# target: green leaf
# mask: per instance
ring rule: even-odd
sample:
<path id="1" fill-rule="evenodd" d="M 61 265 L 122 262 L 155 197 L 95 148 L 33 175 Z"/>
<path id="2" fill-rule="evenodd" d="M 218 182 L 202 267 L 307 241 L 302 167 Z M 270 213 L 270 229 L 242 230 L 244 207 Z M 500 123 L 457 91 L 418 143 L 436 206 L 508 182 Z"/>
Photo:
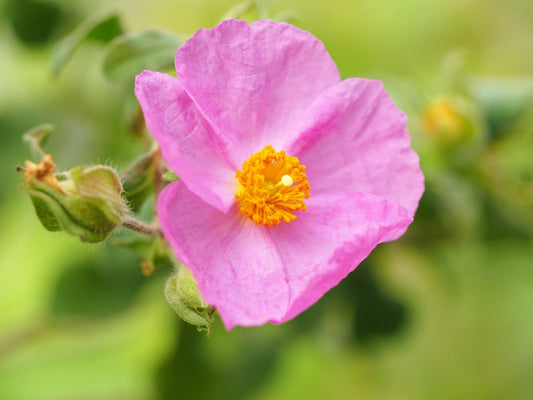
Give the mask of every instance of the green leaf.
<path id="1" fill-rule="evenodd" d="M 469 89 L 475 99 L 480 105 L 483 113 L 489 125 L 493 137 L 498 137 L 504 134 L 528 112 L 533 108 L 533 79 L 529 78 L 518 78 L 503 80 L 504 79 L 478 78 L 475 77 L 469 80 Z"/>
<path id="2" fill-rule="evenodd" d="M 66 37 L 62 41 L 57 48 L 53 57 L 53 61 L 52 68 L 54 76 L 58 76 L 68 61 L 80 45 L 87 41 L 93 41 L 103 43 L 107 43 L 124 32 L 119 15 L 115 13 L 111 13 L 92 18 L 82 23 L 79 27 Z"/>
<path id="3" fill-rule="evenodd" d="M 65 9 L 59 2 L 55 1 L 29 0 L 5 0 L 0 2 L 0 12 L 2 20 L 11 25 L 11 27 L 17 38 L 26 44 L 33 45 L 43 45 L 49 42 L 57 31 L 64 21 L 66 16 Z"/>
<path id="4" fill-rule="evenodd" d="M 53 125 L 47 124 L 42 124 L 37 126 L 26 132 L 23 136 L 23 140 L 29 144 L 32 155 L 35 159 L 41 159 L 45 154 L 41 147 L 44 145 L 50 134 L 54 129 Z"/>
<path id="5" fill-rule="evenodd" d="M 154 29 L 150 29 L 121 36 L 112 42 L 105 57 L 104 64 L 104 73 L 109 77 L 115 79 L 125 79 L 132 78 L 145 69 L 156 70 L 164 70 L 170 68 L 174 65 L 174 58 L 178 47 L 182 45 L 184 41 L 182 38 L 174 34 Z"/>

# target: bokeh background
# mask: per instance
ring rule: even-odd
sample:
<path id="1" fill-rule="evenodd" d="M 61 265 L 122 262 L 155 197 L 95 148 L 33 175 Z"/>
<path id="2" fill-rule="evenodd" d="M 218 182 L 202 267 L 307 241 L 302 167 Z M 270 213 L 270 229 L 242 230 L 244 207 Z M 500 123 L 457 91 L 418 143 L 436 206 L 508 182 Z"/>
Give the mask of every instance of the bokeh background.
<path id="1" fill-rule="evenodd" d="M 82 44 L 57 78 L 52 76 L 52 61 L 61 39 L 89 17 L 111 10 L 117 11 L 127 32 L 156 27 L 188 37 L 198 28 L 215 26 L 238 2 L 231 0 L 0 0 L 0 398 L 8 400 L 46 400 L 299 399 L 532 399 L 533 383 L 533 3 L 529 0 L 327 0 L 270 0 L 243 16 L 251 20 L 260 16 L 289 20 L 322 40 L 343 75 L 382 79 L 397 104 L 407 113 L 415 150 L 419 153 L 427 187 L 417 215 L 407 234 L 397 242 L 380 245 L 350 276 L 302 315 L 284 325 L 234 329 L 227 333 L 218 321 L 210 338 L 181 322 L 165 301 L 162 288 L 171 270 L 162 270 L 147 279 L 141 273 L 139 256 L 126 249 L 107 244 L 87 245 L 63 233 L 49 233 L 41 227 L 14 167 L 31 156 L 21 134 L 44 121 L 57 127 L 46 147 L 64 171 L 80 164 L 104 163 L 122 170 L 143 151 L 145 145 L 131 130 L 136 109 L 130 80 L 110 80 L 101 70 L 106 47 L 95 42 Z"/>

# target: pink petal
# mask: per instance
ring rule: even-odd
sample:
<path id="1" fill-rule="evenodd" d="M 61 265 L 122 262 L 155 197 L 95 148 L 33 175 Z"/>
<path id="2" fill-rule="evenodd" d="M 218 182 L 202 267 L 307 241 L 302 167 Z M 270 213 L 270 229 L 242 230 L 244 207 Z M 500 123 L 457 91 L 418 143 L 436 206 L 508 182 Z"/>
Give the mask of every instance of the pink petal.
<path id="1" fill-rule="evenodd" d="M 293 126 L 316 97 L 327 88 L 339 82 L 338 70 L 321 42 L 309 33 L 287 24 L 270 21 L 256 21 L 251 26 L 245 21 L 228 20 L 210 30 L 201 29 L 177 51 L 176 66 L 178 79 L 209 121 L 229 140 L 234 163 L 239 166 L 252 154 L 269 144 L 278 149 L 282 148 L 289 135 L 295 133 Z"/>
<path id="2" fill-rule="evenodd" d="M 159 198 L 158 207 L 162 230 L 178 258 L 190 268 L 198 282 L 199 288 L 206 301 L 216 306 L 227 330 L 236 325 L 250 326 L 263 324 L 268 321 L 282 323 L 294 317 L 318 300 L 324 293 L 337 284 L 365 258 L 379 242 L 396 239 L 402 233 L 412 220 L 406 209 L 379 197 L 361 193 L 343 193 L 315 196 L 308 200 L 308 211 L 300 213 L 298 220 L 273 227 L 257 226 L 242 214 L 235 205 L 227 215 L 208 205 L 187 189 L 183 182 L 175 182 L 166 187 Z"/>
<path id="3" fill-rule="evenodd" d="M 227 329 L 232 328 L 235 324 L 246 326 L 263 324 L 269 320 L 281 320 L 287 309 L 288 291 L 284 271 L 277 251 L 271 240 L 268 228 L 256 226 L 253 222 L 244 216 L 235 205 L 226 215 L 205 203 L 198 197 L 188 190 L 182 182 L 172 182 L 160 195 L 157 206 L 163 233 L 179 259 L 190 268 L 206 301 L 216 307 Z"/>
<path id="4" fill-rule="evenodd" d="M 287 280 L 290 292 L 289 299 L 289 308 L 285 316 L 276 322 L 281 323 L 294 317 L 316 302 L 320 297 L 346 277 L 381 242 L 393 240 L 400 236 L 412 221 L 407 210 L 397 204 L 371 194 L 357 193 L 337 193 L 311 196 L 307 203 L 308 209 L 300 214 L 297 220 L 272 227 L 272 237 L 287 271 Z"/>
<path id="5" fill-rule="evenodd" d="M 143 111 L 148 129 L 152 134 L 160 146 L 163 157 L 168 164 L 185 183 L 190 190 L 199 196 L 206 202 L 222 211 L 227 212 L 234 202 L 235 182 L 235 172 L 237 168 L 229 164 L 224 154 L 227 145 L 225 140 L 216 134 L 200 113 L 180 84 L 177 79 L 165 74 L 149 71 L 145 71 L 136 77 L 135 92 Z"/>
<path id="6" fill-rule="evenodd" d="M 330 193 L 341 191 L 356 191 L 370 193 L 397 202 L 409 210 L 413 216 L 424 189 L 424 179 L 420 169 L 418 156 L 410 149 L 410 137 L 405 128 L 406 116 L 396 107 L 380 81 L 354 78 L 350 78 L 328 89 L 311 105 L 301 120 L 297 130 L 301 133 L 297 140 L 286 148 L 288 153 L 298 157 L 305 166 L 311 188 L 311 194 Z"/>

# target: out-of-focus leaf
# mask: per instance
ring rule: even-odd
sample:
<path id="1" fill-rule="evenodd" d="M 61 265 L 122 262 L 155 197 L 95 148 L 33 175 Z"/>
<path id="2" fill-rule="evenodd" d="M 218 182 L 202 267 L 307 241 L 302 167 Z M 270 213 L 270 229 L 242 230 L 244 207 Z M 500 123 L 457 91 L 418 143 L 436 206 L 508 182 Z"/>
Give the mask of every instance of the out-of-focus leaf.
<path id="1" fill-rule="evenodd" d="M 245 0 L 235 5 L 227 10 L 221 17 L 220 22 L 228 19 L 234 19 L 255 20 L 276 19 L 270 17 L 264 1 L 260 0 Z"/>
<path id="2" fill-rule="evenodd" d="M 61 7 L 53 2 L 46 1 L 24 0 L 9 0 L 5 2 L 6 16 L 18 38 L 26 44 L 37 45 L 41 45 L 46 44 L 54 34 L 59 24 L 64 17 L 64 13 Z"/>
<path id="3" fill-rule="evenodd" d="M 512 222 L 513 226 L 520 227 L 527 232 L 532 232 L 533 222 L 533 158 L 530 153 L 533 148 L 533 109 L 532 109 L 506 130 L 504 135 L 493 141 L 490 151 L 486 152 L 480 164 L 482 175 L 482 182 L 487 190 L 498 200 L 500 211 L 505 213 L 505 219 Z"/>
<path id="4" fill-rule="evenodd" d="M 261 0 L 254 0 L 255 7 L 257 11 L 258 17 L 260 19 L 268 19 L 270 18 L 269 13 L 266 6 L 265 1 Z"/>
<path id="5" fill-rule="evenodd" d="M 102 246 L 101 252 L 85 257 L 76 260 L 58 276 L 50 302 L 50 310 L 53 315 L 58 316 L 74 315 L 78 317 L 82 316 L 104 316 L 123 311 L 134 304 L 136 294 L 146 280 L 133 266 L 137 260 L 137 256 L 126 250 L 110 246 Z"/>
<path id="6" fill-rule="evenodd" d="M 488 123 L 492 138 L 497 137 L 505 133 L 504 131 L 515 123 L 529 110 L 533 109 L 533 79 L 527 78 L 508 80 L 501 80 L 486 78 L 472 78 L 469 82 L 469 88 L 474 98 L 480 105 L 483 113 Z"/>
<path id="7" fill-rule="evenodd" d="M 301 18 L 298 14 L 294 12 L 289 10 L 285 10 L 277 14 L 273 17 L 273 20 L 280 22 L 294 23 L 299 21 L 302 19 Z"/>
<path id="8" fill-rule="evenodd" d="M 256 7 L 255 0 L 247 0 L 237 4 L 229 9 L 221 18 L 221 21 L 229 19 L 235 19 L 240 18 L 246 13 L 250 11 Z"/>
<path id="9" fill-rule="evenodd" d="M 107 76 L 114 79 L 128 79 L 133 77 L 145 69 L 158 70 L 162 70 L 170 68 L 174 65 L 174 58 L 177 48 L 183 44 L 184 39 L 174 34 L 154 29 L 149 29 L 121 36 L 111 43 L 104 61 L 104 71 Z"/>
<path id="10" fill-rule="evenodd" d="M 141 267 L 145 275 L 151 275 L 157 270 L 164 269 L 168 269 L 172 267 L 174 263 L 173 256 L 167 242 L 160 236 L 149 236 L 151 237 L 135 235 L 133 236 L 129 235 L 125 237 L 114 238 L 111 243 L 112 245 L 126 248 L 135 253 L 144 260 L 141 264 Z M 150 266 L 149 270 L 145 270 L 147 266 Z"/>
<path id="11" fill-rule="evenodd" d="M 82 24 L 62 41 L 57 48 L 53 58 L 53 63 L 52 68 L 54 77 L 58 75 L 79 46 L 86 41 L 94 41 L 103 43 L 107 43 L 124 32 L 119 14 L 114 13 L 102 15 L 88 20 Z"/>
<path id="12" fill-rule="evenodd" d="M 23 140 L 29 144 L 32 155 L 35 159 L 41 159 L 45 154 L 42 147 L 48 139 L 49 135 L 54 129 L 53 125 L 47 124 L 42 124 L 33 128 L 27 132 L 23 136 Z"/>

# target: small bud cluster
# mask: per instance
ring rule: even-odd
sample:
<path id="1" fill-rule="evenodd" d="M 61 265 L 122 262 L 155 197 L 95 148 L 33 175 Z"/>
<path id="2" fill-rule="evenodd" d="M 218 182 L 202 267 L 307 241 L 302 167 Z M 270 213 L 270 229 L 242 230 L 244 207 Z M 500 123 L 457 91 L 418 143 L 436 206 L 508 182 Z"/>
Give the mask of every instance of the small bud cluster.
<path id="1" fill-rule="evenodd" d="M 51 155 L 46 155 L 38 165 L 29 161 L 25 162 L 25 188 L 31 199 L 38 217 L 45 228 L 51 231 L 63 231 L 76 236 L 86 242 L 98 242 L 104 240 L 117 227 L 121 225 L 128 212 L 127 206 L 121 195 L 122 191 L 122 185 L 116 172 L 111 168 L 105 166 L 77 167 L 61 175 L 59 180 L 53 173 L 55 168 Z"/>

